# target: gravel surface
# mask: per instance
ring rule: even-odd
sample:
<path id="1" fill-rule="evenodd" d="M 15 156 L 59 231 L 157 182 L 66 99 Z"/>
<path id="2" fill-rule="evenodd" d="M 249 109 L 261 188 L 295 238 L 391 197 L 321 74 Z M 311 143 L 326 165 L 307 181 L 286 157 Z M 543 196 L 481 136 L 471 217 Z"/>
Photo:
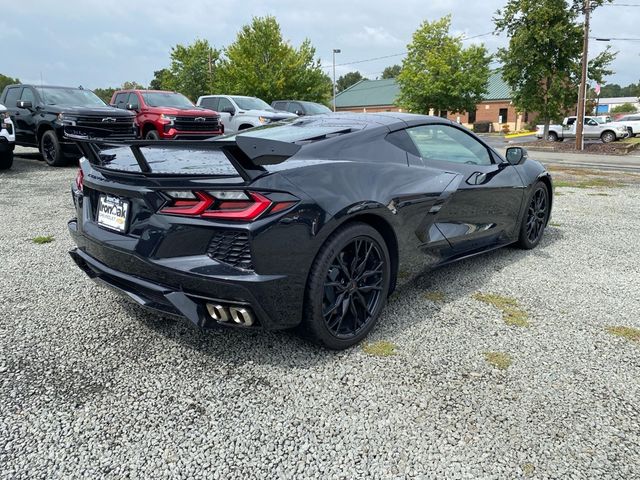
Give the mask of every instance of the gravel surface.
<path id="1" fill-rule="evenodd" d="M 287 333 L 270 334 L 229 331 L 200 332 L 186 323 L 149 314 L 90 282 L 65 253 L 72 247 L 65 223 L 73 214 L 69 189 L 76 168 L 52 169 L 33 158 L 15 160 L 14 169 L 0 175 L 0 478 L 265 478 L 450 478 L 640 478 L 640 343 L 608 333 L 607 326 L 640 327 L 640 186 L 604 190 L 563 188 L 557 199 L 553 221 L 538 249 L 527 252 L 508 248 L 431 272 L 405 282 L 394 295 L 369 342 L 388 341 L 396 348 L 391 356 L 376 356 L 359 347 L 340 353 L 326 352 Z M 473 297 L 477 293 L 503 295 L 528 319 L 529 327 L 508 326 L 498 308 Z M 513 363 L 504 371 L 484 360 L 487 352 L 507 353 Z M 33 244 L 32 237 L 53 235 L 52 243 Z"/>

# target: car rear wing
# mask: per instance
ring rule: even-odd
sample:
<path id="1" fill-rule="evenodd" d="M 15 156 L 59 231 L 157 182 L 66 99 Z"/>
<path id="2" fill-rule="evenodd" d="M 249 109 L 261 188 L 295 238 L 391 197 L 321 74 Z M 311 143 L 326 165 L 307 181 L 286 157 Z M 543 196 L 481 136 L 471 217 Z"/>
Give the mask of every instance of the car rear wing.
<path id="1" fill-rule="evenodd" d="M 243 135 L 236 135 L 233 140 L 214 140 L 210 141 L 176 140 L 109 140 L 112 131 L 100 128 L 73 126 L 64 126 L 64 137 L 69 140 L 75 142 L 83 155 L 92 164 L 104 168 L 104 148 L 113 148 L 126 147 L 130 148 L 142 174 L 152 174 L 153 171 L 141 148 L 155 148 L 185 150 L 212 151 L 222 151 L 241 177 L 246 181 L 250 181 L 267 173 L 264 165 L 275 165 L 283 162 L 298 152 L 302 146 L 292 143 Z"/>

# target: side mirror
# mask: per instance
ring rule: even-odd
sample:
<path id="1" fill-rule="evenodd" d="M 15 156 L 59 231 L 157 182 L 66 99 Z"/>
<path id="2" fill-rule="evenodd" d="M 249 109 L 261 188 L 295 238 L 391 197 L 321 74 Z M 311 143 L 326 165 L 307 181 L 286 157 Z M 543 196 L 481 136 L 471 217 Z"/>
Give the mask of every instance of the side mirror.
<path id="1" fill-rule="evenodd" d="M 32 109 L 33 107 L 33 106 L 31 101 L 17 101 L 16 105 L 18 107 L 16 108 L 27 109 Z"/>
<path id="2" fill-rule="evenodd" d="M 229 113 L 231 116 L 235 115 L 235 109 L 233 106 L 229 106 L 222 109 L 221 112 L 225 113 Z"/>
<path id="3" fill-rule="evenodd" d="M 509 147 L 506 151 L 506 158 L 510 165 L 518 165 L 524 162 L 528 157 L 528 153 L 526 149 L 521 147 Z"/>
<path id="4" fill-rule="evenodd" d="M 303 116 L 304 114 L 304 112 L 299 110 L 296 110 L 294 113 L 299 116 Z"/>
<path id="5" fill-rule="evenodd" d="M 138 109 L 138 107 L 132 104 L 126 104 L 126 110 L 133 111 L 137 111 Z"/>

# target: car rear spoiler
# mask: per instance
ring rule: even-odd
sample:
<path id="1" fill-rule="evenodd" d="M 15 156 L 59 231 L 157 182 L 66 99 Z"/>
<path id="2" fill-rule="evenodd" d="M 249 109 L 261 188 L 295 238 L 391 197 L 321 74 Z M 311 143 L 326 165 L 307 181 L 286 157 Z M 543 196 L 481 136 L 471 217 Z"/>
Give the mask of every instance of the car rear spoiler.
<path id="1" fill-rule="evenodd" d="M 238 172 L 246 181 L 250 181 L 268 172 L 263 166 L 282 163 L 300 150 L 301 146 L 293 143 L 242 135 L 235 136 L 233 140 L 195 141 L 191 140 L 110 140 L 111 131 L 99 128 L 75 126 L 64 126 L 64 138 L 76 143 L 81 152 L 91 164 L 98 166 L 104 166 L 100 147 L 116 148 L 129 146 L 142 173 L 147 174 L 153 173 L 152 169 L 144 155 L 141 148 L 157 148 L 183 150 L 197 150 L 201 151 L 218 150 L 223 152 Z"/>

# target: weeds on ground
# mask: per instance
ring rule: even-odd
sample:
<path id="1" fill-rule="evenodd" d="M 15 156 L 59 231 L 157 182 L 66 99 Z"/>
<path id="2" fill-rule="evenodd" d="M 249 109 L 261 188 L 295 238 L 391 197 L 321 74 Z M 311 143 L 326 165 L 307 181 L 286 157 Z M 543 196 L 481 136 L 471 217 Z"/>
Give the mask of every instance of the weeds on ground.
<path id="1" fill-rule="evenodd" d="M 45 244 L 50 243 L 54 241 L 54 237 L 52 236 L 37 236 L 32 239 L 32 242 L 36 244 Z"/>
<path id="2" fill-rule="evenodd" d="M 626 183 L 603 178 L 589 178 L 591 179 L 579 180 L 559 180 L 554 182 L 554 186 L 557 188 L 577 188 L 581 189 L 598 188 L 617 188 L 624 187 Z"/>
<path id="3" fill-rule="evenodd" d="M 364 352 L 372 356 L 385 357 L 391 356 L 395 354 L 396 347 L 393 343 L 386 341 L 377 341 L 379 342 L 368 343 L 362 346 Z"/>
<path id="4" fill-rule="evenodd" d="M 522 470 L 525 475 L 529 476 L 533 474 L 535 470 L 535 466 L 531 463 L 526 463 L 521 466 Z"/>
<path id="5" fill-rule="evenodd" d="M 485 352 L 484 355 L 486 361 L 494 367 L 500 370 L 506 370 L 510 367 L 512 363 L 512 359 L 510 355 L 506 353 L 500 352 Z"/>
<path id="6" fill-rule="evenodd" d="M 561 225 L 561 223 L 557 222 L 550 222 L 549 225 L 553 227 L 560 227 Z"/>
<path id="7" fill-rule="evenodd" d="M 500 310 L 503 314 L 503 320 L 508 326 L 529 327 L 528 314 L 520 308 L 516 299 L 494 294 L 483 294 L 478 292 L 473 295 L 473 298 L 484 303 L 491 305 Z"/>
<path id="8" fill-rule="evenodd" d="M 437 291 L 433 291 L 431 292 L 427 292 L 424 294 L 424 298 L 432 302 L 441 302 L 445 301 L 445 297 L 444 293 Z"/>
<path id="9" fill-rule="evenodd" d="M 640 342 L 640 329 L 635 328 L 631 327 L 621 326 L 614 326 L 612 327 L 607 327 L 606 329 L 610 334 L 624 338 L 631 341 Z"/>

